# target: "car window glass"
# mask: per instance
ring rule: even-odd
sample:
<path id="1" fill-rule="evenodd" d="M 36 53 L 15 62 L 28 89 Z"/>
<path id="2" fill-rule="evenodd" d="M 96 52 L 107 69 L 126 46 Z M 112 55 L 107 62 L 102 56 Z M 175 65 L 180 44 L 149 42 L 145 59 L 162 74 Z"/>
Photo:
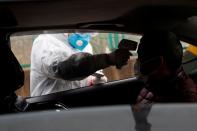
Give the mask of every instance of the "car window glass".
<path id="1" fill-rule="evenodd" d="M 34 40 L 40 35 L 18 35 L 16 36 L 14 35 L 10 37 L 11 43 L 11 48 L 24 70 L 25 74 L 25 82 L 24 87 L 17 91 L 18 94 L 24 96 L 29 96 L 30 94 L 30 78 L 31 58 L 31 51 Z M 115 51 L 118 47 L 119 42 L 123 39 L 129 39 L 134 41 L 139 42 L 139 41 L 141 37 L 140 35 L 131 34 L 115 33 L 95 33 L 96 35 L 91 38 L 90 42 L 92 49 L 93 54 L 98 54 L 109 53 Z M 130 58 L 127 65 L 123 66 L 121 69 L 117 69 L 115 66 L 111 66 L 107 68 L 103 69 L 103 72 L 106 77 L 108 82 L 129 78 L 135 76 L 134 66 L 137 56 L 136 50 L 132 50 L 134 51 L 129 51 L 133 54 Z"/>
<path id="2" fill-rule="evenodd" d="M 10 39 L 11 43 L 11 48 L 21 65 L 25 73 L 25 79 L 24 86 L 20 89 L 16 93 L 22 96 L 30 96 L 30 79 L 31 57 L 31 53 L 32 47 L 34 40 L 40 35 L 16 35 L 18 36 L 13 35 Z M 119 42 L 123 39 L 129 39 L 135 41 L 139 43 L 141 36 L 141 35 L 132 34 L 114 33 L 96 33 L 96 35 L 91 38 L 90 42 L 92 49 L 92 53 L 94 54 L 98 54 L 109 53 L 115 51 L 118 47 Z M 103 69 L 103 74 L 107 77 L 107 81 L 110 82 L 129 78 L 134 77 L 138 75 L 138 66 L 136 63 L 137 58 L 137 54 L 136 50 L 131 50 L 132 55 L 129 60 L 127 65 L 123 66 L 121 69 L 117 69 L 115 66 L 111 66 L 107 68 Z M 183 66 L 184 68 L 187 73 L 194 73 L 197 71 L 196 68 L 197 62 L 196 58 L 197 54 L 195 54 L 196 47 L 188 43 L 182 41 L 183 51 L 184 52 L 183 59 Z M 80 86 L 83 87 L 83 85 Z"/>
<path id="3" fill-rule="evenodd" d="M 189 74 L 193 74 L 197 73 L 197 67 L 196 69 L 197 65 L 197 47 L 188 43 L 182 42 L 183 48 L 184 49 L 183 54 L 183 60 L 182 64 L 183 62 L 183 67 L 185 71 Z"/>

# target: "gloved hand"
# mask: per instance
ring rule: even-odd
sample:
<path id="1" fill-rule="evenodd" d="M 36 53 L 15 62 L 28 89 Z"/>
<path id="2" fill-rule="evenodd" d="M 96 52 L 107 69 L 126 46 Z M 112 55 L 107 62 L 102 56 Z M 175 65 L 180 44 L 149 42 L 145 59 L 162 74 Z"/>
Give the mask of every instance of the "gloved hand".
<path id="1" fill-rule="evenodd" d="M 107 81 L 107 77 L 106 76 L 98 77 L 94 76 L 90 75 L 92 76 L 88 76 L 88 85 L 90 86 L 102 83 L 106 83 Z"/>
<path id="2" fill-rule="evenodd" d="M 92 79 L 93 85 L 102 83 L 106 83 L 107 81 L 107 77 L 105 76 L 100 77 L 100 78 L 93 76 L 92 75 Z"/>
<path id="3" fill-rule="evenodd" d="M 129 58 L 132 54 L 128 51 L 130 50 L 124 49 L 118 49 L 114 51 L 109 54 L 109 63 L 113 65 L 117 65 L 115 66 L 119 69 L 123 66 L 127 64 Z"/>

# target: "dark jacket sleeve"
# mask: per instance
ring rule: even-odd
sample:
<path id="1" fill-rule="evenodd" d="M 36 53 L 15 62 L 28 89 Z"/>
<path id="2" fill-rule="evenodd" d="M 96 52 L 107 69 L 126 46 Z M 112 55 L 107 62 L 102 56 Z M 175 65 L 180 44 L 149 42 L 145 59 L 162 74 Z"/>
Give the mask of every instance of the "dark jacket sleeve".
<path id="1" fill-rule="evenodd" d="M 56 76 L 65 80 L 79 80 L 84 78 L 96 72 L 96 71 L 107 67 L 110 66 L 109 60 L 108 59 L 108 55 L 106 54 L 92 55 L 88 53 L 81 53 L 83 52 L 74 54 L 71 56 L 66 60 L 57 64 L 57 65 L 53 67 L 54 69 L 52 70 L 56 70 Z"/>

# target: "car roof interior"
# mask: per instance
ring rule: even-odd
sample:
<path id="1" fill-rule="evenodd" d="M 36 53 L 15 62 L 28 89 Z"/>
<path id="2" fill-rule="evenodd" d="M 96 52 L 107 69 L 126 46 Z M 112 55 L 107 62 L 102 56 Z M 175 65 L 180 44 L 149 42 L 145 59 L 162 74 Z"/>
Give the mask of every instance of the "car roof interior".
<path id="1" fill-rule="evenodd" d="M 70 1 L 64 0 L 1 0 L 0 11 L 0 15 L 1 19 L 0 24 L 0 30 L 10 33 L 26 31 L 40 30 L 41 31 L 45 30 L 63 29 L 67 29 L 67 31 L 91 30 L 108 31 L 116 31 L 134 33 L 142 33 L 148 30 L 157 29 L 171 30 L 181 37 L 180 38 L 192 44 L 197 44 L 197 36 L 195 35 L 197 32 L 197 2 L 193 0 L 151 0 L 153 1 L 145 0 L 101 0 L 92 2 L 91 0 L 74 0 Z"/>

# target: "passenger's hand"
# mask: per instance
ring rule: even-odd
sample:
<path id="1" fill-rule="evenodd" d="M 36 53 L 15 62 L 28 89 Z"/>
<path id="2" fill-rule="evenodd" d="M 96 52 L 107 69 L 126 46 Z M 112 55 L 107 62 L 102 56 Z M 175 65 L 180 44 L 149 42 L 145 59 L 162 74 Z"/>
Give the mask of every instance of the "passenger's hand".
<path id="1" fill-rule="evenodd" d="M 152 105 L 154 96 L 153 93 L 148 90 L 149 89 L 143 88 L 140 92 L 137 98 L 136 102 L 135 107 L 139 108 L 139 110 L 144 107 L 147 106 L 151 106 Z"/>
<path id="2" fill-rule="evenodd" d="M 136 128 L 137 131 L 149 131 L 151 127 L 150 123 L 148 123 L 148 119 L 147 118 L 150 112 L 153 102 L 153 97 L 154 97 L 153 93 L 149 91 L 145 88 L 143 88 L 140 92 L 140 93 L 137 98 L 136 103 L 136 104 L 132 106 L 132 110 L 133 114 L 136 124 L 135 128 Z"/>
<path id="3" fill-rule="evenodd" d="M 109 63 L 113 64 L 111 65 L 117 65 L 115 66 L 119 69 L 123 66 L 127 64 L 129 58 L 132 54 L 128 51 L 130 50 L 122 49 L 118 49 L 113 52 L 109 54 Z"/>
<path id="4" fill-rule="evenodd" d="M 154 97 L 153 93 L 148 90 L 149 89 L 143 88 L 140 92 L 140 93 L 137 98 L 136 103 L 137 104 L 142 104 L 143 105 L 148 104 L 152 104 L 153 102 L 153 97 Z"/>

